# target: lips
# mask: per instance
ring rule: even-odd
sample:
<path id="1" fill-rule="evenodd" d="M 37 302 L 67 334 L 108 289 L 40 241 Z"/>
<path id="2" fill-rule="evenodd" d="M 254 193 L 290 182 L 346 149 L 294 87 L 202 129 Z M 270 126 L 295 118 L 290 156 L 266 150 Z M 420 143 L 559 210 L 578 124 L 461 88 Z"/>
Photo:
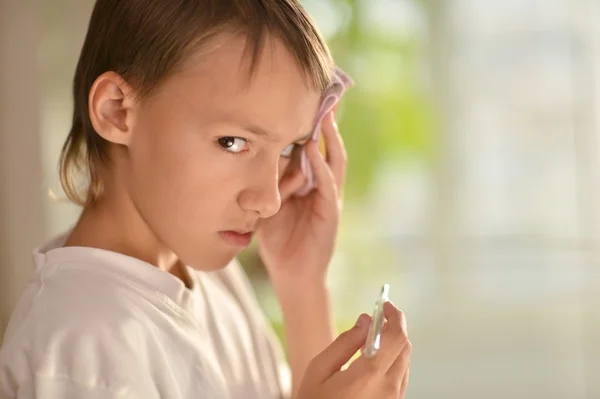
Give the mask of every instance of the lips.
<path id="1" fill-rule="evenodd" d="M 231 245 L 239 247 L 247 247 L 250 243 L 252 239 L 253 235 L 253 231 L 241 230 L 230 230 L 224 231 L 219 232 L 220 236 L 224 239 L 224 241 Z"/>
<path id="2" fill-rule="evenodd" d="M 253 233 L 252 230 L 246 230 L 238 229 L 240 230 L 235 229 L 237 230 L 229 230 L 229 231 L 242 235 L 248 234 L 252 234 Z"/>

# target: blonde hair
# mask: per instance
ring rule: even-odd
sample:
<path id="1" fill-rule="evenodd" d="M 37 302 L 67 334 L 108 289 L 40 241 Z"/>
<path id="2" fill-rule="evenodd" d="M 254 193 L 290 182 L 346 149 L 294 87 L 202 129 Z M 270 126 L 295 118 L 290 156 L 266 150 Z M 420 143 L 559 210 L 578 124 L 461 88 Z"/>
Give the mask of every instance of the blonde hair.
<path id="1" fill-rule="evenodd" d="M 64 192 L 72 202 L 84 206 L 94 203 L 102 193 L 103 185 L 99 175 L 99 165 L 108 162 L 108 143 L 96 133 L 89 118 L 88 97 L 93 83 L 103 72 L 114 71 L 124 78 L 134 89 L 138 99 L 143 99 L 150 95 L 155 87 L 165 80 L 185 58 L 217 34 L 231 27 L 247 36 L 247 51 L 251 57 L 250 75 L 253 74 L 267 34 L 278 37 L 293 55 L 312 89 L 323 91 L 331 82 L 333 63 L 330 53 L 312 20 L 297 0 L 97 0 L 93 11 L 73 82 L 74 108 L 72 126 L 62 149 L 60 160 L 60 179 Z"/>

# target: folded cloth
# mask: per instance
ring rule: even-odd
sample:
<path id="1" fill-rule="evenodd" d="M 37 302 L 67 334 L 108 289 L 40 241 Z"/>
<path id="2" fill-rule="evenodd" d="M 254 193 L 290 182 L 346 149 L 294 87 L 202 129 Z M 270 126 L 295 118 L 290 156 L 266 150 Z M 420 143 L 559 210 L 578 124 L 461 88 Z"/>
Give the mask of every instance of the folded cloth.
<path id="1" fill-rule="evenodd" d="M 321 133 L 321 126 L 325 116 L 335 107 L 346 90 L 353 85 L 353 80 L 344 72 L 340 68 L 336 68 L 332 80 L 332 84 L 327 88 L 323 94 L 320 108 L 319 109 L 311 139 L 315 141 L 319 142 Z M 303 196 L 309 193 L 316 185 L 315 177 L 305 150 L 301 152 L 300 166 L 302 171 L 307 180 L 304 186 L 297 191 L 295 195 Z"/>

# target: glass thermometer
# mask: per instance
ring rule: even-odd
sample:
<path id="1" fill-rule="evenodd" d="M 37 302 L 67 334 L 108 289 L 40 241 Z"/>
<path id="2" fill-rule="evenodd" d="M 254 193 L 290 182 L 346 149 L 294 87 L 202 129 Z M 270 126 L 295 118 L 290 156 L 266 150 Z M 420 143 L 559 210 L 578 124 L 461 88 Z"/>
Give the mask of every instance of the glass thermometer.
<path id="1" fill-rule="evenodd" d="M 381 332 L 385 319 L 383 313 L 383 306 L 386 301 L 388 301 L 389 288 L 389 284 L 384 284 L 381 290 L 380 296 L 375 305 L 373 312 L 372 319 L 363 351 L 363 355 L 369 358 L 373 357 L 379 349 Z"/>

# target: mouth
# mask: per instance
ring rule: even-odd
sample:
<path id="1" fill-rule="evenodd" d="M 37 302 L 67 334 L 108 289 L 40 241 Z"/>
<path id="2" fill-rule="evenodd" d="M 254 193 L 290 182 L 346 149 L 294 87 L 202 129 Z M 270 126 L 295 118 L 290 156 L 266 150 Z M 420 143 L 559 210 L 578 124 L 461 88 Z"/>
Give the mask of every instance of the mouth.
<path id="1" fill-rule="evenodd" d="M 251 242 L 253 235 L 253 231 L 243 230 L 229 230 L 227 231 L 220 231 L 219 234 L 224 241 L 231 245 L 239 247 L 247 247 Z"/>

